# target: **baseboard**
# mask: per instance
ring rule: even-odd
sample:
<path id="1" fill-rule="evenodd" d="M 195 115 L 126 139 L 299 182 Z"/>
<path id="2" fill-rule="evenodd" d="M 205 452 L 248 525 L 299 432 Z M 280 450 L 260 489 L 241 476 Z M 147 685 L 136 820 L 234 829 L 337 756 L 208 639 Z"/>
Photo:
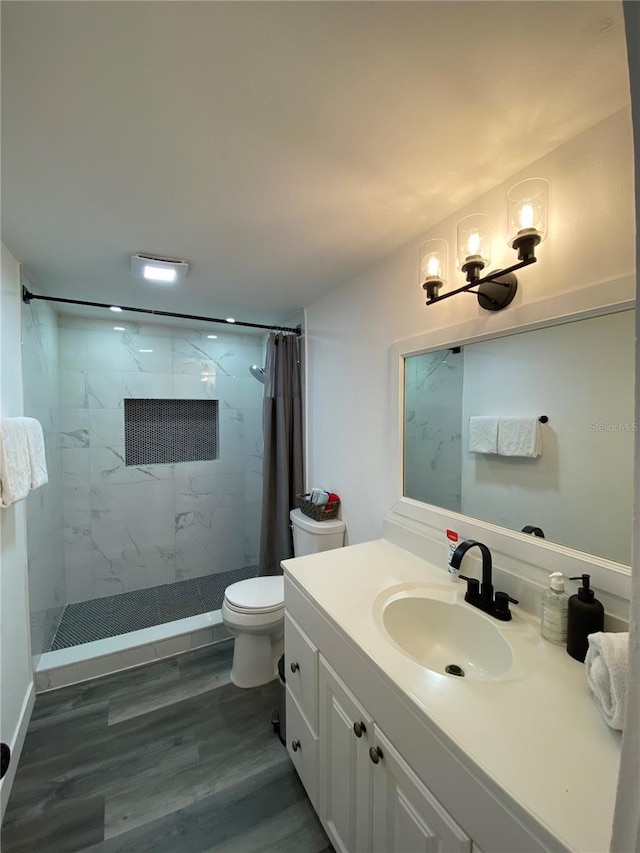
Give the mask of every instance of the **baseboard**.
<path id="1" fill-rule="evenodd" d="M 34 681 L 31 681 L 25 694 L 18 724 L 15 729 L 12 741 L 9 745 L 11 750 L 11 761 L 6 774 L 0 782 L 0 823 L 2 822 L 8 802 L 28 728 L 36 697 Z"/>

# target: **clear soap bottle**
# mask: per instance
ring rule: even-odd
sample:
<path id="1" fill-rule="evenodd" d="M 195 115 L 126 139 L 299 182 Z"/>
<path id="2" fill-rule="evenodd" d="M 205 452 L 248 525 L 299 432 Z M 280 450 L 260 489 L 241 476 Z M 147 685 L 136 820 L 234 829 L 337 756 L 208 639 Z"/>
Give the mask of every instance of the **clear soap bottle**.
<path id="1" fill-rule="evenodd" d="M 542 600 L 541 634 L 544 638 L 557 645 L 566 645 L 567 637 L 568 597 L 564 590 L 564 576 L 559 572 L 555 572 L 549 575 L 550 587 L 545 593 Z"/>

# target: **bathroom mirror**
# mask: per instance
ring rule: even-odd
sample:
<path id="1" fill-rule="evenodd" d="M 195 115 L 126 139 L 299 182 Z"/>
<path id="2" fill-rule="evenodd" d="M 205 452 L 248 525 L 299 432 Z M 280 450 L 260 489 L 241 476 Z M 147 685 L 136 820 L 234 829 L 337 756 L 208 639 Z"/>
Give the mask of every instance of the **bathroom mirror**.
<path id="1" fill-rule="evenodd" d="M 547 540 L 627 565 L 631 563 L 633 488 L 635 311 L 627 310 L 453 347 L 404 356 L 403 495 L 410 498 L 517 531 L 529 524 L 542 529 Z M 542 452 L 538 459 L 469 452 L 469 418 L 477 416 L 506 417 L 548 417 L 548 422 L 541 424 Z"/>

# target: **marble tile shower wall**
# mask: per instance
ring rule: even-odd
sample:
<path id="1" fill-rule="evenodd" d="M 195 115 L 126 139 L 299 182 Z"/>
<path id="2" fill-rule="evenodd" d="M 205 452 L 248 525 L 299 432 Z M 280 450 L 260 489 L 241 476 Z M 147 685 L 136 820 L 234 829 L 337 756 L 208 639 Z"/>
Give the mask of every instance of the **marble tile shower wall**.
<path id="1" fill-rule="evenodd" d="M 263 361 L 264 344 L 262 337 L 220 332 L 214 341 L 205 332 L 176 327 L 146 326 L 114 320 L 91 320 L 59 316 L 65 559 L 68 602 L 76 602 L 219 572 L 257 563 L 262 489 L 262 410 L 263 386 L 249 374 L 249 365 Z M 126 468 L 124 460 L 124 398 L 219 399 L 219 460 Z"/>
<path id="2" fill-rule="evenodd" d="M 461 428 L 463 377 L 463 353 L 443 351 L 409 357 L 405 362 L 405 471 L 404 494 L 412 498 L 458 512 L 461 510 L 461 486 L 462 464 Z"/>
<path id="3" fill-rule="evenodd" d="M 49 650 L 67 600 L 66 593 L 63 540 L 62 477 L 60 443 L 60 414 L 57 316 L 46 303 L 34 302 L 22 308 L 22 353 L 24 410 L 26 415 L 38 419 L 43 426 L 49 483 L 28 495 L 26 503 L 28 567 L 32 655 L 37 656 Z M 32 282 L 27 285 L 33 290 Z"/>

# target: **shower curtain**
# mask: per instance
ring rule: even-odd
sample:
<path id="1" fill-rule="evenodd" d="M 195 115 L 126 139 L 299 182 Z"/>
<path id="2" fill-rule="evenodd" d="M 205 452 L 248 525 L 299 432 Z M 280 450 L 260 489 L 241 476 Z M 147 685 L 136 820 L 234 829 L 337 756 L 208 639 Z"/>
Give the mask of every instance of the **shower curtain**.
<path id="1" fill-rule="evenodd" d="M 293 556 L 293 550 L 289 514 L 296 505 L 295 496 L 303 491 L 303 439 L 301 381 L 299 357 L 299 341 L 297 336 L 271 333 L 267 347 L 263 417 L 264 441 L 263 491 L 259 565 L 259 576 L 283 574 L 279 562 Z"/>

